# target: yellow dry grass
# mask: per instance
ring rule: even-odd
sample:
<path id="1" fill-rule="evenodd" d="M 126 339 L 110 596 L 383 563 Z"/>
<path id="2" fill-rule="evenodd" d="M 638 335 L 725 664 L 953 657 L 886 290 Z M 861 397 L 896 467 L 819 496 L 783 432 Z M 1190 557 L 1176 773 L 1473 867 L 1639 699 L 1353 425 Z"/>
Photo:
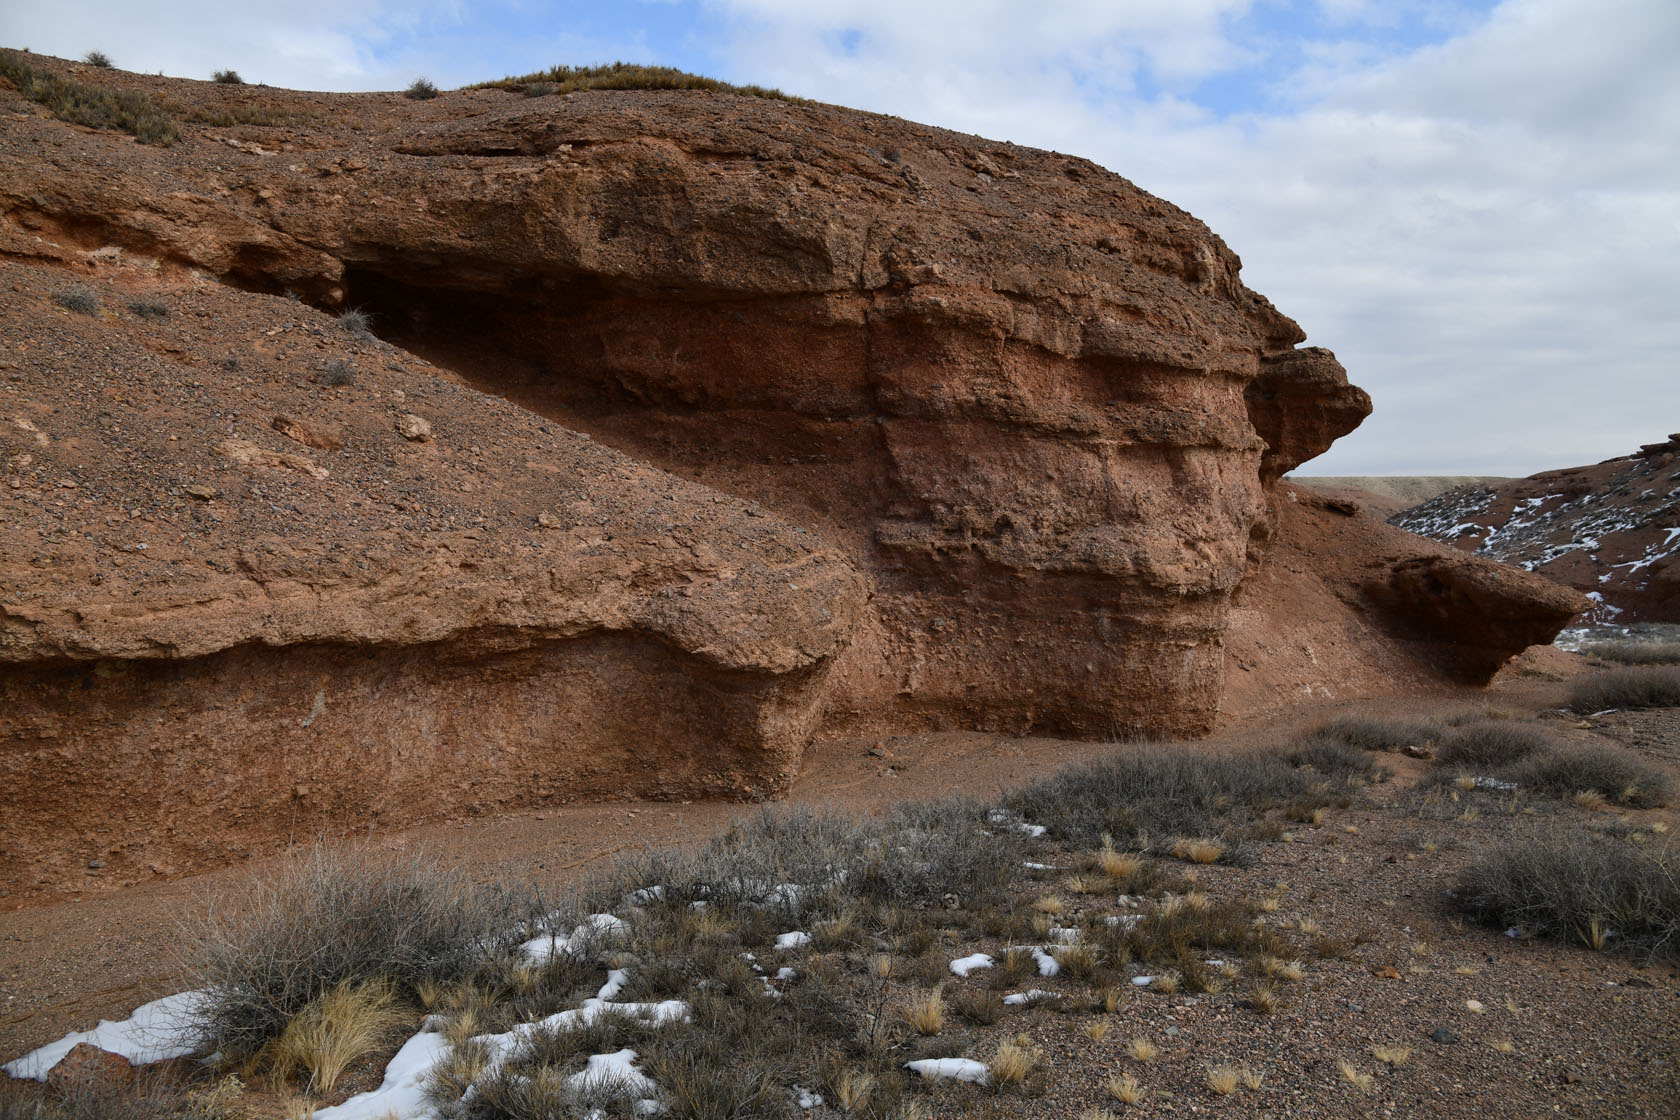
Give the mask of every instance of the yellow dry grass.
<path id="1" fill-rule="evenodd" d="M 935 989 L 919 999 L 914 1000 L 905 1010 L 904 1015 L 908 1024 L 918 1035 L 927 1036 L 939 1035 L 944 1025 L 944 1005 L 941 990 Z"/>
<path id="2" fill-rule="evenodd" d="M 321 994 L 287 1024 L 283 1032 L 260 1053 L 258 1061 L 284 1080 L 291 1080 L 307 1072 L 310 1091 L 329 1094 L 350 1064 L 380 1048 L 394 1029 L 406 1024 L 409 1015 L 398 1005 L 391 983 L 381 977 L 355 984 L 344 982 Z"/>

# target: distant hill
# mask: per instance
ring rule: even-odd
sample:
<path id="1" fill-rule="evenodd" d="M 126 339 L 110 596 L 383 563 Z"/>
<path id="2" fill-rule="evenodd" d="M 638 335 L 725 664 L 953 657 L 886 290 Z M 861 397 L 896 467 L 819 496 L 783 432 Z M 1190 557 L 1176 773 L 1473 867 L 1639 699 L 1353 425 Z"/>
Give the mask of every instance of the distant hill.
<path id="1" fill-rule="evenodd" d="M 1478 483 L 1452 490 L 1390 518 L 1392 524 L 1472 552 L 1543 574 L 1586 593 L 1597 605 L 1588 620 L 1601 623 L 1680 622 L 1680 433 L 1663 442 L 1644 446 L 1638 453 L 1587 466 L 1544 472 L 1527 478 Z"/>
<path id="2" fill-rule="evenodd" d="M 1359 501 L 1377 515 L 1386 518 L 1450 491 L 1469 485 L 1493 485 L 1510 480 L 1503 476 L 1328 476 L 1306 477 L 1291 475 L 1290 481 L 1324 492 L 1332 496 Z"/>

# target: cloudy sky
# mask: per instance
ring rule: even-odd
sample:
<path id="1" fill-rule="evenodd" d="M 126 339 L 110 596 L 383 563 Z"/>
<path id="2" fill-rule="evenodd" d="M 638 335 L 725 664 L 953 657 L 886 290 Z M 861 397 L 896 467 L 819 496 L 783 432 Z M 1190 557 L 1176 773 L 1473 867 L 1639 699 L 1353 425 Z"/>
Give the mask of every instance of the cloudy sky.
<path id="1" fill-rule="evenodd" d="M 1244 278 L 1336 353 L 1378 406 L 1364 426 L 1301 474 L 1523 474 L 1620 455 L 1680 429 L 1680 3 L 1675 0 L 804 0 L 299 0 L 255 7 L 210 0 L 157 3 L 61 1 L 0 4 L 0 44 L 73 57 L 100 48 L 124 68 L 198 78 L 231 66 L 252 82 L 330 90 L 400 88 L 421 74 L 446 87 L 545 67 L 620 59 L 663 64 L 1090 158 L 1200 216 L 1244 258 Z"/>

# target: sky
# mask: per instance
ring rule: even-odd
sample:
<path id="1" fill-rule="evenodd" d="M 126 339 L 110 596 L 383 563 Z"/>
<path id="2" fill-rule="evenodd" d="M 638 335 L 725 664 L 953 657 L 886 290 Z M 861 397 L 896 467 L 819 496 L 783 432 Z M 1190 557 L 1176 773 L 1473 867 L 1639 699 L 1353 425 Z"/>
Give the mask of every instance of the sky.
<path id="1" fill-rule="evenodd" d="M 1198 216 L 1244 259 L 1244 281 L 1302 324 L 1311 343 L 1332 348 L 1377 408 L 1361 428 L 1297 474 L 1524 474 L 1623 455 L 1680 429 L 1680 0 L 784 0 L 302 0 L 249 7 L 205 0 L 140 5 L 127 0 L 0 1 L 0 43 L 73 58 L 98 48 L 125 69 L 203 78 L 224 67 L 273 85 L 330 90 L 396 89 L 424 75 L 443 88 L 550 67 L 620 60 L 663 65 L 1089 158 Z"/>

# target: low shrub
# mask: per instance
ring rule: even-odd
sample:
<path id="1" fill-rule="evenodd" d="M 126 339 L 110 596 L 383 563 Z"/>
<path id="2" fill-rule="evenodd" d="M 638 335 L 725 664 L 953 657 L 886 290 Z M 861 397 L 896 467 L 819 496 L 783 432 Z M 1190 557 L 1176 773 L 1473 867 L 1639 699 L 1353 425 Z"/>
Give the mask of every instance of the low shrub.
<path id="1" fill-rule="evenodd" d="M 1278 759 L 1295 768 L 1311 770 L 1328 777 L 1345 780 L 1372 781 L 1378 776 L 1378 768 L 1363 748 L 1339 740 L 1312 735 L 1281 750 L 1277 755 Z"/>
<path id="2" fill-rule="evenodd" d="M 1632 808 L 1645 808 L 1668 804 L 1672 793 L 1671 782 L 1666 772 L 1629 750 L 1604 744 L 1592 743 L 1557 748 L 1529 756 L 1503 776 L 1536 793 L 1561 798 L 1569 798 L 1588 791 L 1596 791 L 1612 802 Z"/>
<path id="3" fill-rule="evenodd" d="M 1479 768 L 1489 770 L 1507 767 L 1532 754 L 1554 747 L 1554 740 L 1541 729 L 1505 721 L 1484 720 L 1467 724 L 1454 730 L 1440 744 L 1436 755 L 1441 763 L 1449 766 Z"/>
<path id="4" fill-rule="evenodd" d="M 113 1084 L 91 1079 L 48 1087 L 31 1082 L 0 1080 L 0 1120 L 235 1120 L 243 1115 L 233 1103 L 242 1094 L 243 1086 L 235 1077 L 210 1085 L 191 1088 L 167 1077 L 147 1073 L 132 1083 Z"/>
<path id="5" fill-rule="evenodd" d="M 410 99 L 419 100 L 426 100 L 435 98 L 440 94 L 437 88 L 428 78 L 422 77 L 417 79 L 405 90 L 405 96 Z"/>
<path id="6" fill-rule="evenodd" d="M 1601 672 L 1577 681 L 1571 690 L 1567 707 L 1578 713 L 1590 713 L 1616 708 L 1631 709 L 1680 706 L 1680 667 L 1651 665 L 1630 667 Z"/>
<path id="7" fill-rule="evenodd" d="M 1627 665 L 1665 664 L 1680 664 L 1680 639 L 1653 640 L 1626 639 L 1584 646 L 1582 652 L 1591 657 L 1601 661 Z"/>
<path id="8" fill-rule="evenodd" d="M 320 379 L 322 383 L 330 387 L 345 387 L 354 384 L 355 380 L 354 368 L 345 359 L 332 359 L 327 363 L 322 372 Z"/>
<path id="9" fill-rule="evenodd" d="M 422 854 L 402 859 L 378 859 L 364 852 L 337 853 L 318 847 L 293 859 L 278 875 L 255 883 L 248 898 L 215 906 L 197 931 L 195 959 L 186 962 L 201 988 L 212 993 L 205 1018 L 209 1042 L 234 1062 L 252 1058 L 327 993 L 341 985 L 377 981 L 390 983 L 396 999 L 413 999 L 422 980 L 449 981 L 466 976 L 506 947 L 542 910 L 535 901 L 507 890 L 481 889 Z"/>
<path id="10" fill-rule="evenodd" d="M 1168 845 L 1177 837 L 1216 837 L 1268 810 L 1308 802 L 1328 804 L 1345 780 L 1342 774 L 1314 773 L 1291 764 L 1280 753 L 1218 753 L 1191 746 L 1157 744 L 1125 748 L 1098 762 L 1071 768 L 1006 796 L 1004 804 L 1032 821 L 1043 823 L 1052 837 L 1080 847 L 1096 847 L 1105 835 L 1132 846 Z M 1339 748 L 1332 770 L 1356 753 Z"/>
<path id="11" fill-rule="evenodd" d="M 83 57 L 83 63 L 96 68 L 107 69 L 113 68 L 114 64 L 110 57 L 101 51 L 95 50 L 86 53 Z"/>
<path id="12" fill-rule="evenodd" d="M 194 106 L 176 110 L 189 121 L 221 127 L 240 125 L 267 127 L 293 126 L 306 127 L 315 122 L 317 115 L 307 110 L 291 109 L 263 104 L 238 102 L 229 104 Z"/>
<path id="13" fill-rule="evenodd" d="M 1437 741 L 1443 733 L 1443 727 L 1432 721 L 1419 721 L 1385 717 L 1346 716 L 1334 719 L 1314 728 L 1310 734 L 1314 737 L 1339 742 L 1355 749 L 1393 753 L 1411 747 L 1420 747 Z"/>
<path id="14" fill-rule="evenodd" d="M 1618 940 L 1655 952 L 1675 953 L 1680 943 L 1680 863 L 1671 846 L 1654 850 L 1577 831 L 1558 836 L 1534 834 L 1483 852 L 1467 866 L 1453 893 L 1459 906 L 1479 919 L 1499 927 L 1516 927 L 1528 933 L 1599 946 Z"/>
<path id="15" fill-rule="evenodd" d="M 338 317 L 338 321 L 341 327 L 349 333 L 360 339 L 369 339 L 373 337 L 372 330 L 372 317 L 367 313 L 359 309 L 349 309 L 342 312 Z"/>
<path id="16" fill-rule="evenodd" d="M 102 308 L 102 303 L 99 296 L 93 289 L 81 284 L 76 284 L 55 291 L 52 295 L 53 302 L 66 309 L 80 314 L 92 316 L 98 315 Z"/>
<path id="17" fill-rule="evenodd" d="M 128 310 L 133 314 L 143 319 L 160 320 L 168 317 L 170 313 L 169 307 L 160 301 L 154 299 L 140 298 L 134 298 L 127 303 Z"/>
<path id="18" fill-rule="evenodd" d="M 244 84 L 242 77 L 234 69 L 216 70 L 212 76 L 212 81 L 218 84 L 239 85 Z"/>
<path id="19" fill-rule="evenodd" d="M 965 907 L 977 908 L 1000 899 L 1017 876 L 1023 850 L 1023 834 L 989 825 L 986 806 L 978 801 L 953 800 L 905 806 L 884 817 L 855 818 L 803 809 L 763 813 L 759 818 L 738 822 L 695 853 L 669 851 L 649 854 L 625 870 L 611 889 L 659 889 L 660 905 L 685 907 L 703 901 L 708 911 L 730 919 L 766 912 L 788 922 L 839 916 L 849 900 L 898 905 L 944 903 L 952 895 Z M 614 904 L 609 896 L 598 900 L 604 907 Z M 843 897 L 831 890 L 844 883 Z"/>

